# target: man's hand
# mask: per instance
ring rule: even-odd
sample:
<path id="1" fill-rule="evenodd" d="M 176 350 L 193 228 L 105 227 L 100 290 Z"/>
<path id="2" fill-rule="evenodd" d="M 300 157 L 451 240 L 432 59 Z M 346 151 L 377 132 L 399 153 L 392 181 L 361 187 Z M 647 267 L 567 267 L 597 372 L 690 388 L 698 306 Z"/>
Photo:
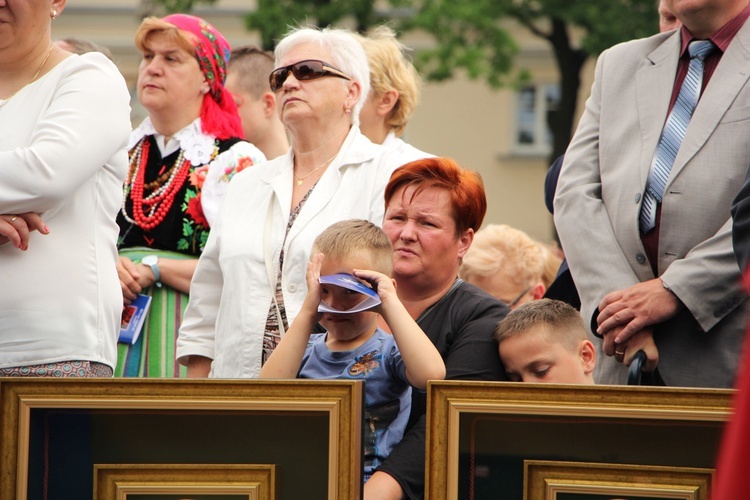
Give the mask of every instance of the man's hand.
<path id="1" fill-rule="evenodd" d="M 643 367 L 643 372 L 651 372 L 655 370 L 657 366 L 659 358 L 659 353 L 653 337 L 653 328 L 647 327 L 632 335 L 628 341 L 623 344 L 614 344 L 614 349 L 613 353 L 617 361 L 621 362 L 627 366 L 630 366 L 637 352 L 643 350 L 646 355 L 646 360 Z M 608 335 L 614 338 L 617 334 L 617 328 L 616 330 Z"/>
<path id="2" fill-rule="evenodd" d="M 599 305 L 600 313 L 597 318 L 598 327 L 597 332 L 605 338 L 610 331 L 618 327 L 622 327 L 612 341 L 619 344 L 623 344 L 633 335 L 646 327 L 664 322 L 675 316 L 683 306 L 675 294 L 665 288 L 661 279 L 657 278 L 645 282 L 639 283 L 623 290 L 613 292 L 604 297 Z"/>

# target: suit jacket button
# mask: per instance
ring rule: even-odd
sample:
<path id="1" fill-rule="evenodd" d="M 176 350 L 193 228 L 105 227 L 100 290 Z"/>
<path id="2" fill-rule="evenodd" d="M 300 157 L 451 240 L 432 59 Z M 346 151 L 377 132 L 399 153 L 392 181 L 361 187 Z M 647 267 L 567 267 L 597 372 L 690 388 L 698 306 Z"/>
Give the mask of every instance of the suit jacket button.
<path id="1" fill-rule="evenodd" d="M 722 316 L 720 312 L 719 311 L 715 311 L 714 313 L 714 317 L 716 318 L 720 318 Z"/>
<path id="2" fill-rule="evenodd" d="M 644 264 L 646 260 L 646 258 L 642 253 L 638 253 L 636 256 L 636 261 L 640 264 Z"/>
<path id="3" fill-rule="evenodd" d="M 289 284 L 288 288 L 289 292 L 294 293 L 296 292 L 297 288 L 297 286 L 296 285 L 292 283 L 293 284 Z"/>
<path id="4" fill-rule="evenodd" d="M 635 203 L 638 204 L 640 202 L 641 198 L 641 194 L 639 193 L 638 192 L 635 196 Z"/>

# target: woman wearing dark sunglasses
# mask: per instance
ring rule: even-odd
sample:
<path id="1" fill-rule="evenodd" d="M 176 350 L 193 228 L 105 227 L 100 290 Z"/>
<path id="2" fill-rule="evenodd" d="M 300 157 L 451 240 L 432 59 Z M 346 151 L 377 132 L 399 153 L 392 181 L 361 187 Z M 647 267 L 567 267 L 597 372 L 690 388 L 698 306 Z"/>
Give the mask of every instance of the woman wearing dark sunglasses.
<path id="1" fill-rule="evenodd" d="M 238 174 L 231 183 L 192 282 L 190 302 L 178 341 L 177 354 L 180 361 L 188 366 L 189 376 L 236 377 L 257 377 L 261 367 L 299 311 L 306 294 L 305 274 L 313 239 L 333 222 L 352 218 L 367 219 L 378 225 L 382 224 L 384 189 L 392 171 L 402 163 L 397 153 L 371 143 L 359 130 L 359 114 L 370 88 L 368 61 L 363 48 L 350 32 L 342 30 L 301 28 L 289 33 L 276 48 L 276 68 L 269 77 L 271 89 L 276 93 L 277 111 L 289 134 L 291 147 L 287 154 Z"/>

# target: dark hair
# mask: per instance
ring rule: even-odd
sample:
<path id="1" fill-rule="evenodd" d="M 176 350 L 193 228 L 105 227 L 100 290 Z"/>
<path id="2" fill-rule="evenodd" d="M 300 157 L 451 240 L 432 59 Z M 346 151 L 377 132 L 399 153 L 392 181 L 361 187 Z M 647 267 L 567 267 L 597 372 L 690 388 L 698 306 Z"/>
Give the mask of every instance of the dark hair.
<path id="1" fill-rule="evenodd" d="M 71 36 L 60 40 L 66 44 L 71 48 L 73 53 L 80 55 L 92 52 L 99 52 L 105 55 L 108 59 L 113 60 L 112 52 L 105 46 L 93 42 L 89 40 L 86 40 Z"/>

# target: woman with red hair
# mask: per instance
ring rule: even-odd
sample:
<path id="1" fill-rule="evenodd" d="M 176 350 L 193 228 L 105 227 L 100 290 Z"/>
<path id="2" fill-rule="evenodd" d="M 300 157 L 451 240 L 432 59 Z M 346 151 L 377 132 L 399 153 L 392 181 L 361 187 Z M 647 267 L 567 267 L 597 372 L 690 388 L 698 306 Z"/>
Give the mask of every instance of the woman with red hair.
<path id="1" fill-rule="evenodd" d="M 161 19 L 146 18 L 136 33 L 135 42 L 142 55 L 137 86 L 139 100 L 150 115 L 132 132 L 129 143 L 130 170 L 124 186 L 124 200 L 117 220 L 120 227 L 118 271 L 125 304 L 132 302 L 140 292 L 153 296 L 150 312 L 142 334 L 134 346 L 120 344 L 116 375 L 149 376 L 180 376 L 178 365 L 174 361 L 174 346 L 191 281 L 198 259 L 206 243 L 211 225 L 228 182 L 237 171 L 266 160 L 258 149 L 245 141 L 235 101 L 224 86 L 230 46 L 221 33 L 203 19 L 178 13 Z"/>
<path id="2" fill-rule="evenodd" d="M 383 228 L 393 244 L 393 276 L 396 280 L 398 296 L 409 312 L 439 351 L 446 365 L 446 379 L 481 380 L 507 380 L 493 337 L 495 326 L 510 311 L 503 303 L 476 287 L 458 278 L 459 266 L 483 220 L 486 210 L 486 197 L 481 179 L 477 173 L 462 168 L 452 160 L 445 158 L 428 158 L 408 163 L 394 172 L 385 190 L 386 207 Z M 422 498 L 424 488 L 425 430 L 426 394 L 413 390 L 410 421 L 403 439 L 365 485 L 365 498 Z"/>

